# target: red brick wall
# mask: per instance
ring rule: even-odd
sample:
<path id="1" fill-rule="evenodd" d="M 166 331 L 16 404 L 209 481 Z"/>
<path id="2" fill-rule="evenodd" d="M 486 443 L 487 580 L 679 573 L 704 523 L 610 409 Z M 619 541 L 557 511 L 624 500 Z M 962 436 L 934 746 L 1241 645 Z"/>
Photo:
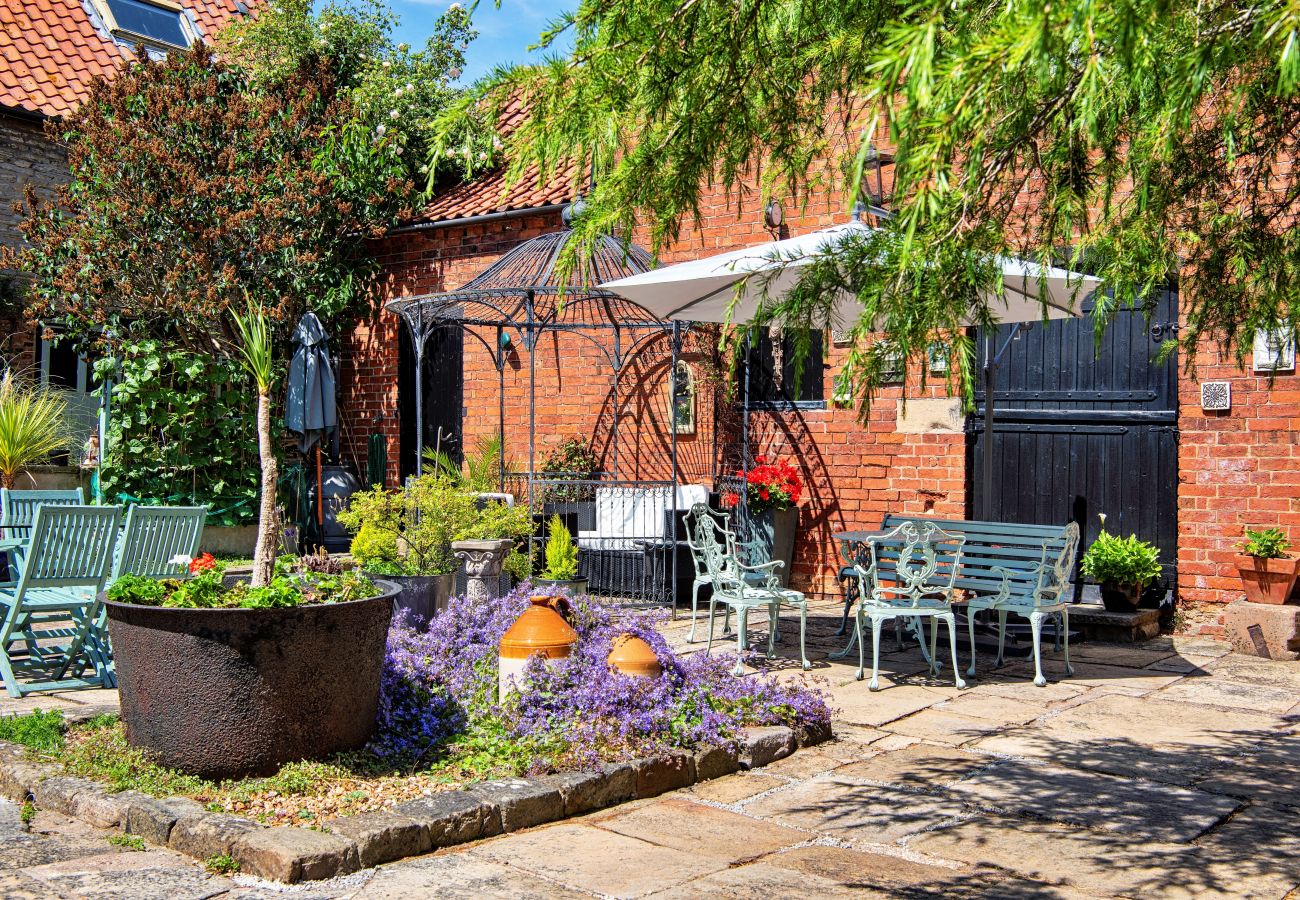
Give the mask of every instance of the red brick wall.
<path id="1" fill-rule="evenodd" d="M 965 436 L 959 433 L 901 434 L 894 428 L 901 388 L 886 389 L 874 404 L 865 428 L 852 408 L 750 413 L 755 451 L 796 460 L 809 486 L 796 551 L 795 582 L 816 591 L 836 592 L 837 551 L 830 535 L 841 529 L 876 526 L 887 512 L 900 510 L 959 516 L 965 511 Z M 608 364 L 597 349 L 580 337 L 551 334 L 539 341 L 536 354 L 537 438 L 534 458 L 539 465 L 549 449 L 575 434 L 590 441 L 609 469 L 626 478 L 662 478 L 668 474 L 667 383 L 669 352 L 667 337 L 651 338 L 627 361 L 616 397 Z M 474 277 L 514 244 L 561 226 L 556 214 L 440 228 L 392 236 L 374 246 L 385 272 L 385 298 L 452 289 Z M 396 405 L 398 327 L 394 315 L 383 313 L 357 329 L 341 372 L 342 408 L 355 424 L 347 429 L 358 459 L 364 459 L 364 441 L 378 416 L 390 442 L 390 478 L 396 479 L 399 441 Z M 711 394 L 707 373 L 716 365 L 716 335 L 706 331 L 688 336 L 683 357 L 695 367 L 698 385 L 696 434 L 679 436 L 680 481 L 712 485 L 713 474 L 727 468 L 716 449 L 738 441 L 734 412 L 721 424 L 715 421 L 715 405 L 728 403 L 721 393 Z M 737 207 L 720 197 L 704 208 L 700 226 L 689 228 L 663 257 L 665 263 L 769 240 L 755 197 Z M 467 336 L 464 347 L 464 446 L 497 431 L 499 381 L 488 352 L 478 340 Z M 521 465 L 527 461 L 528 356 L 516 338 L 505 369 L 505 437 L 508 451 Z M 847 219 L 841 210 L 824 204 L 817 208 L 788 210 L 788 234 L 797 234 Z M 832 395 L 832 379 L 846 351 L 828 343 L 824 396 Z M 912 387 L 907 397 L 943 396 L 943 387 Z M 618 419 L 617 465 L 613 435 L 615 415 Z"/>
<path id="2" fill-rule="evenodd" d="M 1300 544 L 1300 378 L 1294 373 L 1278 374 L 1274 380 L 1239 369 L 1234 358 L 1226 358 L 1217 347 L 1203 347 L 1194 361 L 1197 380 L 1230 382 L 1232 409 L 1224 412 L 1202 412 L 1199 383 L 1183 377 L 1180 384 L 1179 509 L 1179 594 L 1183 601 L 1227 602 L 1243 595 L 1234 557 L 1243 529 L 1279 526 Z"/>

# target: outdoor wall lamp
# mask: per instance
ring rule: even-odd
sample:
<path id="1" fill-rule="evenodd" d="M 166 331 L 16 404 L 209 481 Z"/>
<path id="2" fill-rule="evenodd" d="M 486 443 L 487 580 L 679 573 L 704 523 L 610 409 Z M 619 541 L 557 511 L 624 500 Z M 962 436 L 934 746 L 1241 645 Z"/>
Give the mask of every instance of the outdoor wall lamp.
<path id="1" fill-rule="evenodd" d="M 778 200 L 773 197 L 766 205 L 764 211 L 764 221 L 767 228 L 771 230 L 778 230 L 784 222 L 784 212 L 782 206 Z"/>

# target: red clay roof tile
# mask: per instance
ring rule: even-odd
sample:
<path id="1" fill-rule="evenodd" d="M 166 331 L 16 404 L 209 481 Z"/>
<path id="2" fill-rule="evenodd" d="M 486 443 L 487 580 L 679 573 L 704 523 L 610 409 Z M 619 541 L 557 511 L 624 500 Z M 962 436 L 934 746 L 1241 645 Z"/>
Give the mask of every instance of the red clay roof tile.
<path id="1" fill-rule="evenodd" d="M 0 55 L 6 62 L 0 69 L 0 105 L 55 116 L 67 115 L 85 98 L 94 79 L 113 73 L 127 53 L 108 36 L 95 28 L 80 0 L 6 0 L 0 7 Z M 237 12 L 234 0 L 180 0 L 198 21 L 201 34 L 208 39 Z"/>

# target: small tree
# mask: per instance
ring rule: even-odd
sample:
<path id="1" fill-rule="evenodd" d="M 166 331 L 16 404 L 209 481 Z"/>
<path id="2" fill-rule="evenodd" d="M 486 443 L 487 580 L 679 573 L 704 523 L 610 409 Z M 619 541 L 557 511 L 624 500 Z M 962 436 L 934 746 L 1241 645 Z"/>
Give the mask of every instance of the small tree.
<path id="1" fill-rule="evenodd" d="M 5 370 L 0 376 L 0 487 L 12 489 L 15 485 L 18 474 L 31 465 L 42 462 L 51 454 L 68 446 L 72 438 L 66 420 L 67 400 L 57 392 L 44 386 L 27 383 L 11 370 Z"/>
<path id="2" fill-rule="evenodd" d="M 231 313 L 239 339 L 237 349 L 241 363 L 256 385 L 258 398 L 257 415 L 258 444 L 261 469 L 261 497 L 252 581 L 252 587 L 264 586 L 271 580 L 279 537 L 277 499 L 278 466 L 272 442 L 271 413 L 271 389 L 274 381 L 275 361 L 271 332 L 264 309 L 249 302 L 245 314 Z"/>

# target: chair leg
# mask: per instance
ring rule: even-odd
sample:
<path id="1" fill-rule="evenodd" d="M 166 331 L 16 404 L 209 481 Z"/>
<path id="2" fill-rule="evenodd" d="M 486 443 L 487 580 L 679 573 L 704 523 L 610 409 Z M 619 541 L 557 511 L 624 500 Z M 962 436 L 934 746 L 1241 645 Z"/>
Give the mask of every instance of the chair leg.
<path id="1" fill-rule="evenodd" d="M 748 649 L 747 644 L 748 606 L 741 606 L 737 611 L 738 626 L 737 631 L 737 662 L 732 674 L 738 677 L 744 675 L 744 656 Z"/>
<path id="2" fill-rule="evenodd" d="M 16 617 L 11 608 L 9 613 L 0 625 L 0 677 L 4 682 L 6 690 L 10 697 L 19 698 L 23 697 L 23 692 L 15 675 L 9 656 L 9 647 L 13 642 L 12 633 Z"/>
<path id="3" fill-rule="evenodd" d="M 778 631 L 779 615 L 779 608 L 778 604 L 772 604 L 769 608 L 769 634 L 767 656 L 768 660 L 776 657 L 775 646 Z"/>
<path id="4" fill-rule="evenodd" d="M 940 665 L 937 656 L 937 645 L 938 625 L 937 621 L 932 620 L 930 624 L 930 671 L 932 676 L 938 676 L 940 669 Z"/>
<path id="5" fill-rule="evenodd" d="M 695 635 L 697 618 L 698 602 L 698 594 L 701 586 L 699 583 L 694 583 L 692 590 L 692 609 L 691 628 L 687 638 L 687 644 L 695 643 Z"/>
<path id="6" fill-rule="evenodd" d="M 844 592 L 845 596 L 843 612 L 841 624 L 835 635 L 841 636 L 846 633 L 848 626 L 849 614 L 853 603 L 856 598 L 856 591 L 854 587 L 855 583 L 853 579 L 845 579 L 845 585 Z"/>
<path id="7" fill-rule="evenodd" d="M 951 656 L 954 668 L 954 679 L 956 687 L 960 690 L 966 688 L 966 683 L 962 678 L 957 659 L 957 644 L 955 615 L 949 611 L 943 618 L 948 627 Z M 939 623 L 935 622 L 934 627 L 936 632 Z"/>
<path id="8" fill-rule="evenodd" d="M 968 607 L 966 613 L 970 653 L 970 663 L 966 673 L 967 676 L 973 678 L 976 673 L 976 653 L 974 611 Z"/>
<path id="9" fill-rule="evenodd" d="M 864 640 L 862 632 L 862 626 L 863 614 L 860 607 L 855 617 L 855 629 L 854 633 L 858 647 L 859 655 L 859 667 L 856 678 L 860 682 L 864 676 Z"/>
<path id="10" fill-rule="evenodd" d="M 1006 626 L 1008 613 L 1004 610 L 998 610 L 998 648 L 997 657 L 995 661 L 995 667 L 1002 667 L 1005 663 L 1004 649 L 1005 649 Z"/>
<path id="11" fill-rule="evenodd" d="M 893 619 L 896 647 L 899 651 L 903 650 L 905 645 L 903 623 L 901 619 L 897 618 Z M 924 643 L 922 639 L 921 644 L 924 653 Z"/>
<path id="12" fill-rule="evenodd" d="M 1062 625 L 1064 655 L 1065 671 L 1067 675 L 1073 675 L 1074 671 L 1070 663 L 1069 654 L 1069 628 L 1068 624 L 1069 616 L 1068 606 L 1060 612 Z"/>
<path id="13" fill-rule="evenodd" d="M 806 620 L 807 606 L 806 602 L 799 604 L 800 620 L 800 646 L 801 668 L 806 671 L 812 667 L 806 655 Z"/>
<path id="14" fill-rule="evenodd" d="M 1053 615 L 1054 633 L 1054 651 L 1061 651 L 1062 647 L 1062 627 L 1063 623 L 1062 614 L 1058 613 Z"/>
<path id="15" fill-rule="evenodd" d="M 880 688 L 878 680 L 880 635 L 882 622 L 878 619 L 873 617 L 872 622 L 873 652 L 873 674 L 868 686 L 870 691 L 879 691 Z"/>
<path id="16" fill-rule="evenodd" d="M 1035 672 L 1034 684 L 1040 687 L 1045 686 L 1047 682 L 1043 674 L 1041 664 L 1041 648 L 1042 628 L 1044 613 L 1035 611 L 1030 614 Z"/>

